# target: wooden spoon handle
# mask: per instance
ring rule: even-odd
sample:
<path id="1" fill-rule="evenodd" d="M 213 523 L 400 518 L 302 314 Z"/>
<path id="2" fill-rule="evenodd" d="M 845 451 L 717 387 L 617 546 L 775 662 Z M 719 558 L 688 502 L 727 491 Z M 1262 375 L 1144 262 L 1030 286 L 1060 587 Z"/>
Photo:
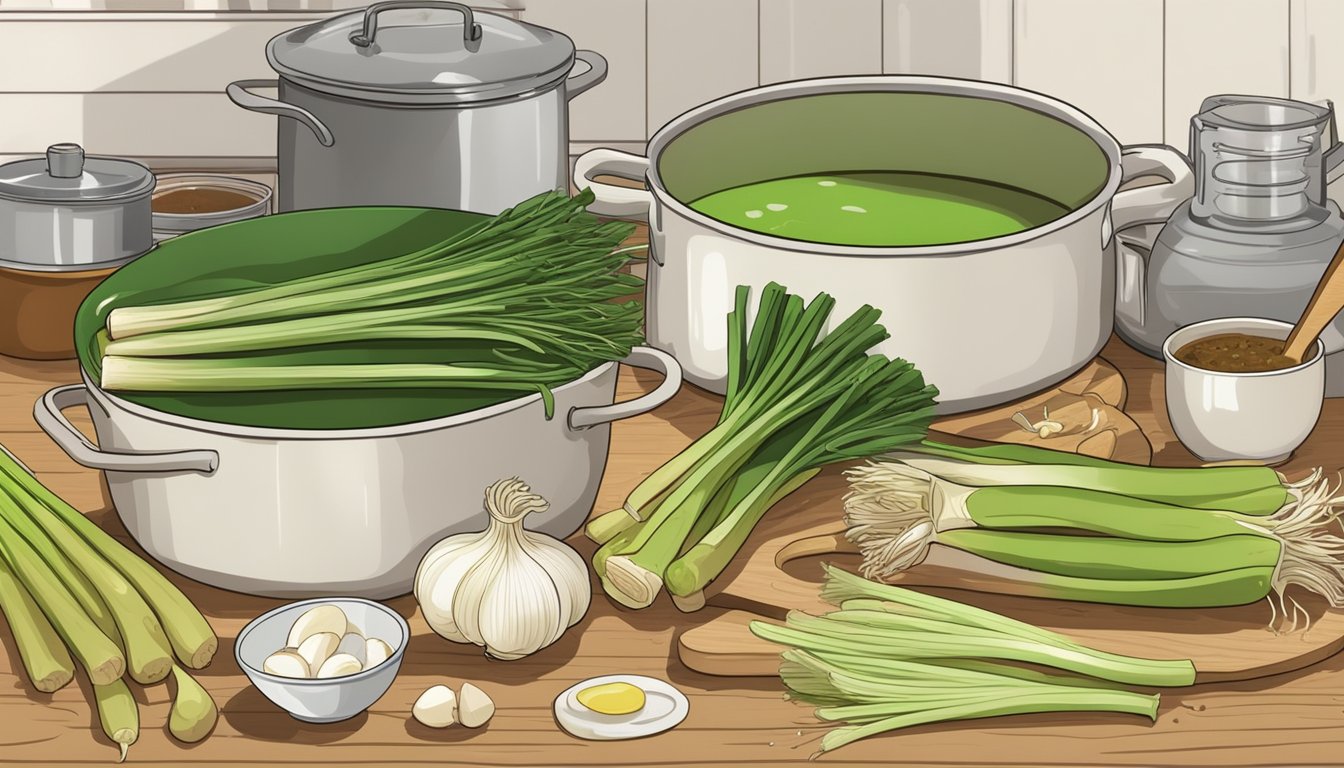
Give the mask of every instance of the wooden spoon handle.
<path id="1" fill-rule="evenodd" d="M 1300 318 L 1285 342 L 1284 355 L 1296 361 L 1301 362 L 1322 331 L 1344 307 L 1344 270 L 1339 269 L 1344 260 L 1344 242 L 1334 256 Z"/>

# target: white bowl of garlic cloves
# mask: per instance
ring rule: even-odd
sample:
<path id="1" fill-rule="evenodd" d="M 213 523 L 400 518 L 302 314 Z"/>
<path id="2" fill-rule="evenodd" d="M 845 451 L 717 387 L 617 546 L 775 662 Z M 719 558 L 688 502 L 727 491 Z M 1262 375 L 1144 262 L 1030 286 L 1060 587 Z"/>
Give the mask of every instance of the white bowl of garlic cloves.
<path id="1" fill-rule="evenodd" d="M 297 719 L 314 723 L 336 722 L 356 716 L 373 704 L 389 689 L 399 669 L 410 634 L 408 625 L 400 615 L 378 602 L 357 598 L 321 598 L 297 602 L 272 610 L 249 623 L 238 635 L 235 645 L 236 662 L 262 694 Z"/>

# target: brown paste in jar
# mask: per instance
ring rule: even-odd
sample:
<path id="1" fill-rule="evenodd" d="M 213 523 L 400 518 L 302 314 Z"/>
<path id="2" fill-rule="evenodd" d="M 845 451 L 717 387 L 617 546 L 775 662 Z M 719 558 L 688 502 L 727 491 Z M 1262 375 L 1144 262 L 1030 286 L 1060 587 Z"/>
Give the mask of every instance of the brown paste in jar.
<path id="1" fill-rule="evenodd" d="M 234 210 L 256 203 L 257 199 L 250 195 L 232 190 L 209 187 L 183 187 L 170 190 L 152 199 L 152 211 L 159 213 L 181 214 L 202 213 L 210 213 Z"/>
<path id="2" fill-rule="evenodd" d="M 1225 333 L 1198 339 L 1185 344 L 1175 352 L 1176 359 L 1191 366 L 1205 370 L 1234 373 L 1274 371 L 1291 367 L 1299 364 L 1283 354 L 1285 341 L 1241 333 Z"/>

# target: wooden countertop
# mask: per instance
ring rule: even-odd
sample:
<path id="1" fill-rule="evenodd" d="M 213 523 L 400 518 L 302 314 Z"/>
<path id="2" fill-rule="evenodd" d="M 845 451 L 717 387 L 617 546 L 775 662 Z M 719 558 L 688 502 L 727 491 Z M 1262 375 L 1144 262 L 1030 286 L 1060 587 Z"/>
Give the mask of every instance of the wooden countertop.
<path id="1" fill-rule="evenodd" d="M 165 685 L 134 689 L 141 704 L 141 736 L 128 761 L 145 764 L 311 764 L 585 766 L 777 765 L 808 760 L 822 731 L 808 709 L 784 701 L 776 678 L 713 678 L 688 671 L 675 657 L 675 635 L 702 618 L 678 613 L 664 597 L 644 612 L 618 610 L 596 590 L 592 608 L 557 644 L 521 661 L 488 662 L 476 648 L 449 643 L 429 631 L 409 596 L 389 602 L 410 620 L 413 636 L 396 684 L 369 712 L 342 724 L 310 725 L 292 719 L 253 689 L 233 661 L 233 638 L 246 622 L 281 601 L 247 597 L 176 578 L 221 636 L 215 662 L 199 675 L 220 706 L 221 718 L 211 738 L 194 746 L 179 745 L 166 734 L 169 694 Z M 1202 686 L 1165 693 L 1156 724 L 1121 715 L 1022 716 L 917 728 L 860 742 L 821 758 L 821 763 L 962 766 L 1337 766 L 1344 763 L 1344 656 L 1336 656 L 1303 671 L 1241 683 Z M 0 762 L 26 765 L 107 764 L 117 756 L 90 712 L 87 684 L 72 685 L 52 695 L 37 694 L 22 680 L 7 626 L 0 624 Z M 688 720 L 666 734 L 628 742 L 585 742 L 563 734 L 552 720 L 551 701 L 561 690 L 586 677 L 619 671 L 666 678 L 690 697 Z M 33 403 L 46 388 L 78 380 L 74 363 L 31 363 L 0 358 L 0 440 L 48 485 L 113 533 L 125 539 L 125 531 L 105 500 L 97 472 L 77 466 L 38 430 L 31 417 Z M 673 401 L 651 414 L 614 425 L 611 456 L 596 507 L 600 511 L 615 508 L 638 480 L 713 424 L 720 399 L 688 386 Z M 1113 339 L 1102 355 L 1122 369 L 1131 389 L 1128 409 L 1152 440 L 1156 464 L 1192 463 L 1171 435 L 1161 404 L 1161 366 Z M 484 730 L 430 730 L 409 719 L 410 704 L 430 684 L 478 683 L 496 699 L 499 713 Z M 1318 430 L 1286 469 L 1291 474 L 1319 464 L 1332 471 L 1344 464 L 1344 400 L 1327 401 Z M 655 375 L 623 370 L 619 397 L 628 398 L 657 384 Z M 593 548 L 578 535 L 572 541 L 586 556 Z M 71 411 L 78 425 L 90 432 L 86 415 Z"/>

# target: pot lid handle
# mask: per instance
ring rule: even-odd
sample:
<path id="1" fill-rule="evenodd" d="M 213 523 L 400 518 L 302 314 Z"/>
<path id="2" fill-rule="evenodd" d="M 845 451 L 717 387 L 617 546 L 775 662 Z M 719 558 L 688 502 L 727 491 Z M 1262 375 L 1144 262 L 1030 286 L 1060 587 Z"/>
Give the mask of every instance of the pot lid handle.
<path id="1" fill-rule="evenodd" d="M 473 11 L 466 5 L 445 0 L 389 0 L 369 6 L 365 12 L 362 31 L 351 35 L 349 39 L 356 46 L 366 48 L 374 45 L 377 28 L 377 15 L 388 10 L 413 8 L 454 10 L 464 14 L 464 42 L 470 43 L 480 39 L 482 32 L 481 25 L 475 22 Z"/>
<path id="2" fill-rule="evenodd" d="M 56 178 L 78 178 L 82 176 L 85 163 L 85 153 L 80 145 L 73 143 L 61 143 L 49 146 L 46 152 L 46 156 L 49 175 Z"/>

